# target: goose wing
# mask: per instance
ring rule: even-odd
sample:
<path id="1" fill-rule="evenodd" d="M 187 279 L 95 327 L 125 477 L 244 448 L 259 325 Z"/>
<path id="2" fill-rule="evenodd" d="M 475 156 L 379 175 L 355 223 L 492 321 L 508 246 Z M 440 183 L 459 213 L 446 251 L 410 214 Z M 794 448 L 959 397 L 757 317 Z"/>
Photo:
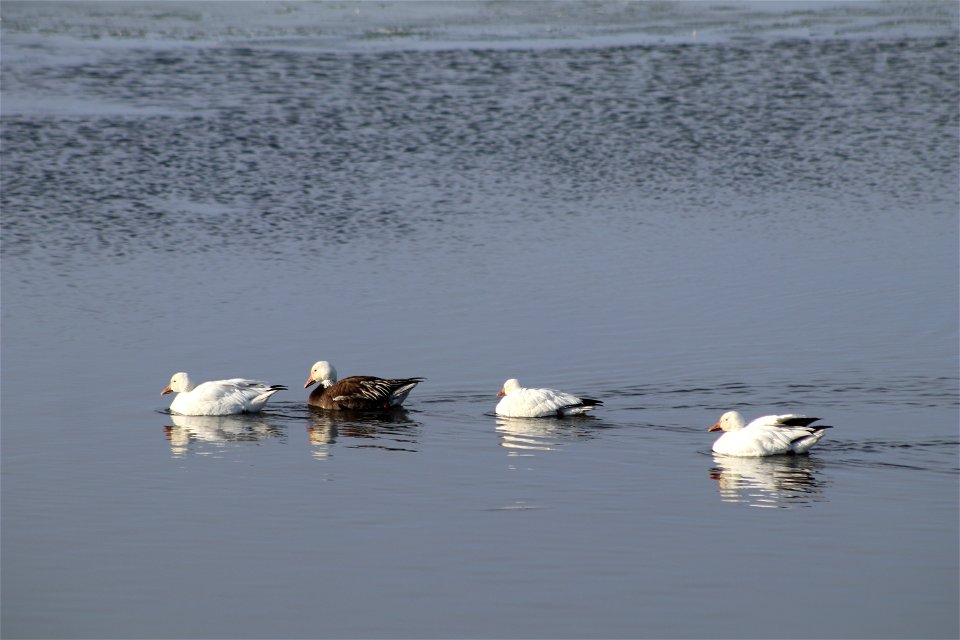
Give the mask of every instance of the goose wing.
<path id="1" fill-rule="evenodd" d="M 398 405 L 414 386 L 423 380 L 422 378 L 392 379 L 387 379 L 371 376 L 351 376 L 333 384 L 325 393 L 332 401 L 345 406 L 360 408 L 366 406 Z"/>
<path id="2" fill-rule="evenodd" d="M 543 388 L 525 388 L 503 397 L 496 409 L 496 413 L 509 417 L 542 417 L 577 412 L 576 409 L 591 407 L 599 403 L 599 401 L 586 400 L 576 396 L 553 389 Z"/>
<path id="3" fill-rule="evenodd" d="M 187 394 L 179 394 L 187 396 L 185 406 L 175 407 L 179 412 L 186 413 L 195 411 L 210 415 L 238 413 L 259 410 L 273 394 L 287 387 L 280 385 L 271 385 L 260 381 L 238 378 L 224 380 L 210 381 L 201 384 Z"/>
<path id="4" fill-rule="evenodd" d="M 813 425 L 820 418 L 791 414 L 764 416 L 753 421 L 737 434 L 743 438 L 743 442 L 747 443 L 766 454 L 785 453 L 795 449 L 795 443 L 801 442 L 819 432 L 831 427 L 824 425 Z"/>

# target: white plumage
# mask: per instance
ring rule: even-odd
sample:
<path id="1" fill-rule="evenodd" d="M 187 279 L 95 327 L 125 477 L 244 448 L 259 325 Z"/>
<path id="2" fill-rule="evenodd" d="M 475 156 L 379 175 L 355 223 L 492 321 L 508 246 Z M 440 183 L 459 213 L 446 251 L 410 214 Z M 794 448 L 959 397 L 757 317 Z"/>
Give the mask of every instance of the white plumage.
<path id="1" fill-rule="evenodd" d="M 583 398 L 549 388 L 523 388 L 516 379 L 508 379 L 498 394 L 502 398 L 496 406 L 495 413 L 501 416 L 519 418 L 524 417 L 531 418 L 535 417 L 562 416 L 581 414 L 591 410 L 603 402 L 588 398 Z"/>
<path id="2" fill-rule="evenodd" d="M 824 425 L 810 426 L 820 418 L 811 418 L 795 414 L 771 415 L 760 417 L 747 424 L 741 414 L 735 411 L 730 411 L 723 414 L 718 422 L 711 426 L 708 431 L 723 430 L 723 434 L 713 445 L 712 449 L 715 453 L 734 456 L 753 457 L 793 453 L 800 454 L 807 453 L 812 446 L 817 443 L 830 426 Z"/>
<path id="3" fill-rule="evenodd" d="M 274 393 L 287 388 L 283 385 L 271 385 L 258 381 L 239 378 L 205 382 L 199 385 L 194 386 L 185 372 L 178 372 L 172 376 L 169 384 L 160 394 L 177 393 L 169 409 L 174 413 L 192 416 L 212 416 L 259 412 Z"/>

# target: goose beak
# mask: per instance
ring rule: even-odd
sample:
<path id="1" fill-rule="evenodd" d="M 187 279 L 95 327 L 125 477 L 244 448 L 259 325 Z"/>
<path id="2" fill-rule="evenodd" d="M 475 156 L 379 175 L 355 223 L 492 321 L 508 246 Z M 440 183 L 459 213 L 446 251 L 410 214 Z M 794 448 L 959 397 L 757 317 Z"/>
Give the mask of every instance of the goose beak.
<path id="1" fill-rule="evenodd" d="M 160 396 L 165 395 L 172 392 L 172 390 L 170 386 L 169 385 L 162 390 Z"/>
<path id="2" fill-rule="evenodd" d="M 715 431 L 722 430 L 722 428 L 719 421 L 706 430 L 709 432 Z"/>
<path id="3" fill-rule="evenodd" d="M 501 397 L 506 395 L 505 391 L 502 389 L 497 393 L 497 397 Z"/>
<path id="4" fill-rule="evenodd" d="M 316 383 L 316 380 L 312 378 L 314 377 L 309 377 L 304 385 L 305 389 Z"/>

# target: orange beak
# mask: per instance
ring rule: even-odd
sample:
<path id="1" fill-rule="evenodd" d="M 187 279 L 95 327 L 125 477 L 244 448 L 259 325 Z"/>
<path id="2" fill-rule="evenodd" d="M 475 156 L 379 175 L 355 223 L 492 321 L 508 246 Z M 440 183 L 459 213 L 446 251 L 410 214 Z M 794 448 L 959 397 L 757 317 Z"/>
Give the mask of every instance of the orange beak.
<path id="1" fill-rule="evenodd" d="M 718 422 L 713 425 L 706 431 L 710 432 L 715 431 L 722 430 L 722 428 L 719 422 Z"/>
<path id="2" fill-rule="evenodd" d="M 172 390 L 170 386 L 169 385 L 163 389 L 160 395 L 165 395 L 172 392 Z"/>
<path id="3" fill-rule="evenodd" d="M 501 397 L 506 395 L 505 391 L 501 388 L 501 390 L 497 393 L 497 397 Z"/>
<path id="4" fill-rule="evenodd" d="M 304 385 L 305 389 L 316 383 L 316 379 L 315 381 L 312 377 L 309 377 Z"/>

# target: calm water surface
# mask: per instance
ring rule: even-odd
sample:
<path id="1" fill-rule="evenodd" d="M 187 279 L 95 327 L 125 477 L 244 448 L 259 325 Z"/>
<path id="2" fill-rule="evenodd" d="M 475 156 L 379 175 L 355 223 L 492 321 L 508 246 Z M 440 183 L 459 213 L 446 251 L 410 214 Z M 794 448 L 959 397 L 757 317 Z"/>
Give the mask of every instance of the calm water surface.
<path id="1" fill-rule="evenodd" d="M 2 10 L 2 630 L 4 637 L 956 637 L 958 633 L 958 41 L 953 3 L 739 3 L 724 11 L 704 4 L 116 4 L 3 3 Z M 816 415 L 835 427 L 809 457 L 748 460 L 714 457 L 706 427 L 734 407 L 749 416 L 788 411 Z M 403 411 L 390 417 L 336 416 L 307 410 L 301 385 L 315 360 L 330 359 L 342 375 L 425 376 Z M 158 393 L 178 369 L 200 379 L 245 376 L 288 385 L 260 416 L 172 417 Z M 606 404 L 590 418 L 512 421 L 493 416 L 496 392 L 507 377 L 602 398 Z"/>

